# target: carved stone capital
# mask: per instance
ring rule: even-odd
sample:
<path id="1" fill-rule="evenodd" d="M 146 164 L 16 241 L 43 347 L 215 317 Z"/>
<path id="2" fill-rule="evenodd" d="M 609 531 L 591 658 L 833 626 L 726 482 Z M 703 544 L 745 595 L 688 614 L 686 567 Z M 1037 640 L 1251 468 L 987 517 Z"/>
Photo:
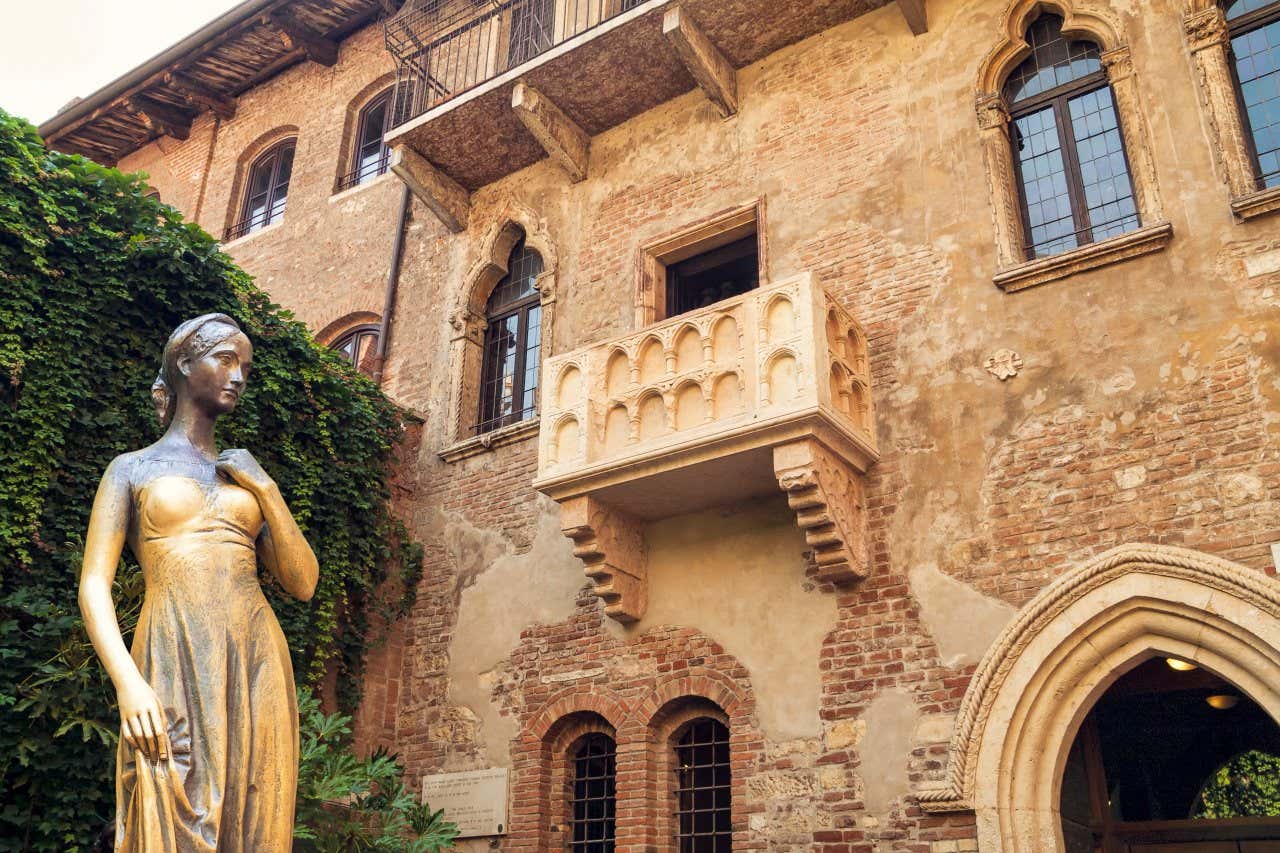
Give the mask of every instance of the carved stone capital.
<path id="1" fill-rule="evenodd" d="M 595 594 L 604 601 L 606 614 L 619 622 L 630 623 L 642 618 L 647 606 L 647 556 L 640 522 L 624 512 L 589 496 L 580 496 L 561 501 L 561 524 L 563 533 L 574 542 L 574 555 L 584 562 L 586 575 L 593 581 Z"/>
<path id="2" fill-rule="evenodd" d="M 775 475 L 813 552 L 820 580 L 845 582 L 864 578 L 869 571 L 866 551 L 864 493 L 861 475 L 815 440 L 807 439 L 775 447 L 773 453 Z"/>
<path id="3" fill-rule="evenodd" d="M 1112 83 L 1129 78 L 1133 75 L 1133 67 L 1131 54 L 1127 45 L 1123 45 L 1101 53 L 1101 60 L 1107 74 L 1108 80 Z"/>
<path id="4" fill-rule="evenodd" d="M 998 94 L 986 94 L 978 97 L 975 105 L 980 129 L 987 130 L 1004 128 L 1009 123 L 1009 115 L 1007 107 L 1002 96 Z"/>
<path id="5" fill-rule="evenodd" d="M 1220 7 L 1214 6 L 1205 10 L 1183 17 L 1184 32 L 1190 51 L 1194 53 L 1213 47 L 1225 46 L 1229 39 L 1229 32 L 1224 13 Z"/>
<path id="6" fill-rule="evenodd" d="M 485 319 L 468 308 L 460 308 L 453 311 L 449 318 L 450 327 L 454 330 L 453 341 L 464 338 L 476 344 L 482 344 L 485 325 Z"/>

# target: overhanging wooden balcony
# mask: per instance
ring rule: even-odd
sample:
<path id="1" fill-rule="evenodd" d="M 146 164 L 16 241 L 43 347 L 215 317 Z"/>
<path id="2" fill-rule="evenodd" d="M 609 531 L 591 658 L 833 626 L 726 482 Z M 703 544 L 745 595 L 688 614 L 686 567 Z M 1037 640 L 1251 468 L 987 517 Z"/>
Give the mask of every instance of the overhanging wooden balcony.
<path id="1" fill-rule="evenodd" d="M 736 111 L 736 71 L 786 46 L 886 4 L 886 0 L 528 0 L 416 0 L 386 25 L 387 43 L 399 66 L 394 123 L 386 141 L 401 152 L 399 172 L 415 188 L 442 197 L 449 225 L 465 227 L 465 202 L 468 193 L 549 156 L 566 167 L 572 179 L 581 179 L 588 169 L 590 138 L 699 85 L 725 115 Z M 923 0 L 898 0 L 914 29 L 923 28 Z"/>
<path id="2" fill-rule="evenodd" d="M 877 458 L 865 334 L 860 325 L 806 273 L 668 320 L 640 331 L 548 359 L 544 369 L 537 488 L 561 503 L 563 531 L 571 538 L 611 617 L 631 622 L 643 615 L 647 597 L 643 523 L 782 490 L 807 538 L 822 579 L 845 583 L 865 576 L 867 569 L 862 475 Z"/>

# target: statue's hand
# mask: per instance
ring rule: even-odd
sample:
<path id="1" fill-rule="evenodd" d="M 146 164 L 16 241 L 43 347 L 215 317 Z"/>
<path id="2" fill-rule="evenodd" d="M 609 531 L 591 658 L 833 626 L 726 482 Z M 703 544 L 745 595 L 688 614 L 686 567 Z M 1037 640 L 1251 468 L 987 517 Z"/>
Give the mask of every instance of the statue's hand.
<path id="1" fill-rule="evenodd" d="M 144 681 L 140 680 L 120 691 L 118 698 L 122 722 L 121 733 L 126 743 L 143 753 L 150 761 L 167 761 L 171 753 L 167 730 L 167 723 L 163 709 L 153 689 Z"/>
<path id="2" fill-rule="evenodd" d="M 259 493 L 273 486 L 274 482 L 248 450 L 241 449 L 229 449 L 221 452 L 215 464 L 218 471 L 236 484 L 252 492 Z"/>

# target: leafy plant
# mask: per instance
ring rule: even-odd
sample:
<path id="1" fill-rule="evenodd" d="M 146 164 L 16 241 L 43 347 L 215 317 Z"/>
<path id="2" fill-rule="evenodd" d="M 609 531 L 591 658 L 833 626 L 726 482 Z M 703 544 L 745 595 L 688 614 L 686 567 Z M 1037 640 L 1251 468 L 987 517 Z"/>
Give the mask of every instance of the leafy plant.
<path id="1" fill-rule="evenodd" d="M 1234 757 L 1215 772 L 1202 789 L 1193 812 L 1193 818 L 1224 819 L 1243 817 L 1280 817 L 1280 757 L 1256 750 L 1250 750 Z"/>
<path id="2" fill-rule="evenodd" d="M 84 536 L 97 481 L 113 456 L 150 444 L 160 433 L 147 396 L 166 337 L 179 321 L 214 310 L 235 316 L 255 344 L 254 374 L 235 412 L 218 423 L 221 446 L 249 448 L 278 483 L 321 563 L 320 587 L 309 604 L 283 597 L 265 580 L 301 682 L 315 684 L 330 668 L 338 671 L 338 702 L 345 711 L 356 707 L 364 653 L 379 640 L 370 627 L 373 613 L 393 618 L 407 611 L 422 567 L 421 553 L 389 511 L 388 471 L 405 416 L 373 384 L 311 338 L 305 327 L 268 300 L 205 232 L 166 205 L 145 197 L 143 178 L 47 150 L 29 124 L 0 111 L 0 850 L 83 851 L 114 812 L 114 743 L 118 728 L 114 691 L 85 637 L 75 600 Z M 128 642 L 143 590 L 138 567 L 127 553 L 118 574 L 114 598 Z"/>
<path id="3" fill-rule="evenodd" d="M 445 819 L 442 810 L 432 811 L 427 804 L 418 804 L 402 783 L 402 770 L 395 758 L 381 750 L 364 759 L 357 758 L 350 750 L 350 717 L 340 714 L 324 715 L 309 689 L 299 690 L 299 710 L 302 726 L 297 820 L 294 835 L 300 849 L 317 853 L 351 853 L 355 851 L 405 851 L 409 853 L 429 853 L 453 846 L 458 827 Z"/>

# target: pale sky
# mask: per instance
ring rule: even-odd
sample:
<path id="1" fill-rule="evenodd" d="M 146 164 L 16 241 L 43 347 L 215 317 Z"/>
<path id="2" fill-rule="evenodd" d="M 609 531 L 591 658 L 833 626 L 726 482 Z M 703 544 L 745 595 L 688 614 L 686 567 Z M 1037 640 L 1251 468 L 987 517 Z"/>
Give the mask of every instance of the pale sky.
<path id="1" fill-rule="evenodd" d="M 0 108 L 38 124 L 53 116 L 59 108 L 77 96 L 83 98 L 165 50 L 237 4 L 240 0 L 34 0 L 0 0 Z"/>

